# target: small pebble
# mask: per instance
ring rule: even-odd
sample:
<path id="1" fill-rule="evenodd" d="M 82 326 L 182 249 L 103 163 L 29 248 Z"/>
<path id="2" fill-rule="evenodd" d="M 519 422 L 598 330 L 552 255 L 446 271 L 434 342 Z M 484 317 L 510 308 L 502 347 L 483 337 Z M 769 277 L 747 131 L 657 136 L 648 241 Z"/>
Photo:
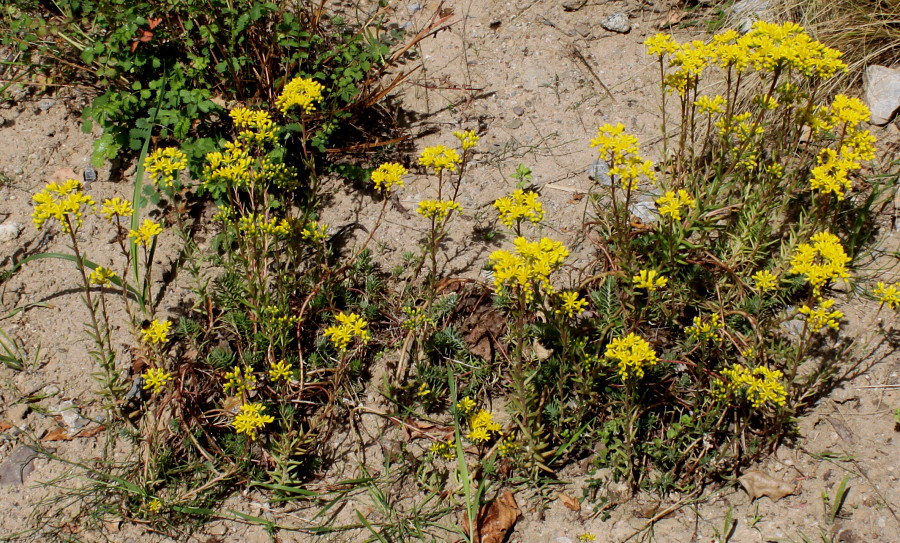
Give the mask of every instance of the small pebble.
<path id="1" fill-rule="evenodd" d="M 89 184 L 97 180 L 97 173 L 92 166 L 86 166 L 83 172 L 83 179 L 85 184 Z"/>
<path id="2" fill-rule="evenodd" d="M 15 240 L 19 235 L 22 229 L 21 225 L 14 222 L 9 223 L 0 225 L 0 243 L 3 243 Z"/>
<path id="3" fill-rule="evenodd" d="M 624 34 L 630 32 L 631 26 L 627 15 L 623 12 L 618 12 L 603 19 L 600 23 L 601 27 L 609 31 Z"/>
<path id="4" fill-rule="evenodd" d="M 524 110 L 522 107 L 518 106 L 517 106 L 512 109 L 513 113 L 518 116 L 522 116 L 524 114 Z"/>
<path id="5" fill-rule="evenodd" d="M 516 129 L 522 126 L 522 121 L 519 119 L 513 119 L 508 122 L 507 122 L 505 126 L 509 129 Z"/>

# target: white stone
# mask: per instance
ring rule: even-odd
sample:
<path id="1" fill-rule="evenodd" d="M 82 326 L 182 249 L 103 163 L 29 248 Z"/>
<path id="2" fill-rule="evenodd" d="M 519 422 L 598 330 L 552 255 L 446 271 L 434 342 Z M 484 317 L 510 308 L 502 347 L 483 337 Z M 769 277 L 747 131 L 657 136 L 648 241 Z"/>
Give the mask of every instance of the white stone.
<path id="1" fill-rule="evenodd" d="M 19 235 L 22 229 L 21 225 L 14 222 L 9 223 L 0 225 L 0 243 L 3 243 L 15 240 Z"/>
<path id="2" fill-rule="evenodd" d="M 900 71 L 882 66 L 872 65 L 866 68 L 864 75 L 865 100 L 871 112 L 870 123 L 876 125 L 885 125 L 900 108 Z"/>
<path id="3" fill-rule="evenodd" d="M 600 24 L 603 29 L 613 32 L 622 33 L 624 34 L 630 32 L 631 26 L 626 13 L 622 12 L 617 12 L 603 19 Z"/>

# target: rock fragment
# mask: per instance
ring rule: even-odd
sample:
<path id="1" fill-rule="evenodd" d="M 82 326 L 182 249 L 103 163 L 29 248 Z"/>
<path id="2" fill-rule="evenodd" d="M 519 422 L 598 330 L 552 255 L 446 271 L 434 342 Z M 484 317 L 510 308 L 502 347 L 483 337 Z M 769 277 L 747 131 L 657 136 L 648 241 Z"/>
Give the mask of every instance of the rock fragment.
<path id="1" fill-rule="evenodd" d="M 623 12 L 617 12 L 603 19 L 600 23 L 601 27 L 608 31 L 625 34 L 631 31 L 631 26 L 627 15 Z"/>
<path id="2" fill-rule="evenodd" d="M 870 123 L 876 125 L 886 125 L 900 108 L 900 71 L 883 66 L 871 65 L 866 68 L 864 75 L 864 87 L 865 101 L 871 112 Z"/>

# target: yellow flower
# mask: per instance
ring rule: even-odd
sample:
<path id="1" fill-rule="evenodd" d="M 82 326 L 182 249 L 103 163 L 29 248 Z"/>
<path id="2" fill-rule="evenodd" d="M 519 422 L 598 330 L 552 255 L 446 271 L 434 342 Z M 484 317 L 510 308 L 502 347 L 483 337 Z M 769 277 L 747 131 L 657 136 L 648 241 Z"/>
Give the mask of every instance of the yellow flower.
<path id="1" fill-rule="evenodd" d="M 351 340 L 355 337 L 359 338 L 363 344 L 371 338 L 369 331 L 365 329 L 368 323 L 358 315 L 354 313 L 346 314 L 341 312 L 334 316 L 340 324 L 326 328 L 324 334 L 338 350 L 342 352 L 346 350 Z"/>
<path id="2" fill-rule="evenodd" d="M 846 192 L 852 190 L 852 183 L 848 176 L 849 172 L 860 168 L 860 164 L 853 156 L 848 156 L 847 151 L 852 151 L 852 148 L 842 148 L 841 153 L 829 148 L 821 149 L 817 159 L 817 166 L 811 170 L 810 185 L 811 190 L 819 190 L 823 193 L 834 193 L 838 200 L 843 200 Z"/>
<path id="3" fill-rule="evenodd" d="M 831 233 L 821 232 L 811 237 L 812 244 L 800 244 L 791 259 L 791 268 L 788 273 L 806 275 L 808 283 L 812 286 L 815 293 L 820 292 L 821 288 L 830 280 L 850 277 L 846 267 L 851 260 L 842 247 L 839 238 Z"/>
<path id="4" fill-rule="evenodd" d="M 172 325 L 171 321 L 167 320 L 161 322 L 155 319 L 149 324 L 149 326 L 141 331 L 142 339 L 145 342 L 149 344 L 159 344 L 168 342 L 168 334 Z"/>
<path id="5" fill-rule="evenodd" d="M 70 179 L 61 184 L 49 183 L 44 189 L 33 196 L 34 208 L 32 215 L 33 222 L 39 230 L 48 219 L 55 219 L 60 222 L 63 231 L 68 232 L 70 222 L 77 227 L 82 225 L 82 217 L 85 210 L 96 205 L 92 197 L 85 195 L 82 191 L 83 184 L 79 180 Z"/>
<path id="6" fill-rule="evenodd" d="M 598 128 L 597 137 L 591 140 L 591 147 L 598 147 L 600 156 L 608 160 L 610 165 L 609 174 L 611 178 L 617 178 L 623 190 L 631 190 L 637 186 L 639 176 L 643 175 L 652 180 L 656 178 L 653 162 L 642 158 L 638 153 L 638 138 L 624 132 L 624 125 L 620 123 L 614 126 L 607 123 Z"/>
<path id="7" fill-rule="evenodd" d="M 584 534 L 580 534 L 577 538 L 578 540 L 584 542 L 590 541 L 594 541 L 596 540 L 596 536 L 592 533 L 582 533 Z"/>
<path id="8" fill-rule="evenodd" d="M 837 94 L 833 100 L 830 109 L 831 116 L 835 124 L 842 124 L 857 125 L 868 121 L 871 115 L 870 111 L 863 101 L 857 98 L 852 98 L 842 94 Z"/>
<path id="9" fill-rule="evenodd" d="M 725 327 L 719 320 L 719 315 L 714 313 L 710 315 L 707 321 L 699 316 L 694 317 L 693 321 L 693 325 L 685 328 L 685 332 L 693 338 L 699 341 L 721 341 L 721 336 L 718 331 Z"/>
<path id="10" fill-rule="evenodd" d="M 457 166 L 462 162 L 456 150 L 440 145 L 431 147 L 425 148 L 420 156 L 418 163 L 426 168 L 432 168 L 435 174 L 440 174 L 444 169 L 453 172 L 457 171 Z"/>
<path id="11" fill-rule="evenodd" d="M 568 318 L 572 318 L 582 313 L 588 306 L 588 302 L 580 298 L 577 292 L 562 292 L 559 296 L 561 302 L 561 306 L 556 311 L 557 314 L 565 314 Z"/>
<path id="12" fill-rule="evenodd" d="M 139 245 L 148 246 L 153 242 L 156 236 L 162 232 L 162 226 L 150 219 L 145 219 L 138 230 L 130 230 L 130 236 L 133 241 Z"/>
<path id="13" fill-rule="evenodd" d="M 456 404 L 456 408 L 465 415 L 469 415 L 474 409 L 476 405 L 474 401 L 470 397 L 466 396 Z"/>
<path id="14" fill-rule="evenodd" d="M 508 197 L 501 198 L 495 201 L 493 205 L 498 210 L 500 222 L 507 227 L 510 228 L 519 221 L 526 220 L 534 224 L 540 223 L 544 216 L 544 211 L 541 204 L 537 199 L 539 195 L 536 191 L 525 191 L 521 189 L 517 189 Z"/>
<path id="15" fill-rule="evenodd" d="M 774 275 L 770 270 L 760 270 L 753 275 L 752 278 L 755 284 L 756 289 L 761 292 L 768 292 L 777 288 L 779 280 L 778 276 Z"/>
<path id="16" fill-rule="evenodd" d="M 328 225 L 323 223 L 319 223 L 315 221 L 310 221 L 301 233 L 301 237 L 305 240 L 311 243 L 317 243 L 325 239 L 327 236 Z"/>
<path id="17" fill-rule="evenodd" d="M 625 128 L 624 124 L 618 123 L 614 126 L 607 123 L 598 128 L 597 136 L 591 140 L 591 147 L 597 147 L 601 156 L 608 154 L 608 153 L 620 159 L 629 154 L 634 154 L 638 153 L 638 138 L 624 132 Z"/>
<path id="18" fill-rule="evenodd" d="M 461 147 L 464 151 L 475 147 L 480 139 L 473 129 L 468 131 L 456 131 L 452 134 L 459 139 Z"/>
<path id="19" fill-rule="evenodd" d="M 724 113 L 726 101 L 722 96 L 718 95 L 711 97 L 705 95 L 700 97 L 692 103 L 699 108 L 700 112 L 708 115 Z"/>
<path id="20" fill-rule="evenodd" d="M 548 238 L 543 238 L 537 242 L 530 242 L 522 237 L 518 237 L 514 240 L 515 254 L 504 250 L 494 251 L 489 258 L 489 264 L 492 268 L 494 275 L 494 285 L 497 293 L 502 295 L 508 289 L 519 289 L 524 295 L 527 302 L 533 301 L 536 285 L 538 289 L 550 293 L 554 292 L 549 280 L 549 275 L 561 265 L 569 253 L 563 244 Z"/>
<path id="21" fill-rule="evenodd" d="M 837 331 L 840 325 L 839 320 L 843 318 L 844 314 L 840 311 L 836 310 L 831 310 L 835 302 L 833 299 L 824 300 L 821 298 L 817 298 L 817 305 L 814 309 L 807 306 L 800 307 L 799 312 L 805 316 L 808 324 L 812 332 L 818 332 L 827 326 Z"/>
<path id="22" fill-rule="evenodd" d="M 308 114 L 315 110 L 316 103 L 321 103 L 323 99 L 322 93 L 324 86 L 318 82 L 311 79 L 299 78 L 295 78 L 286 85 L 282 93 L 276 100 L 276 105 L 284 114 L 293 107 L 299 107 L 303 112 Z"/>
<path id="23" fill-rule="evenodd" d="M 153 498 L 148 504 L 148 510 L 153 513 L 159 513 L 163 506 L 162 502 L 157 498 Z"/>
<path id="24" fill-rule="evenodd" d="M 647 53 L 650 55 L 656 55 L 660 56 L 675 53 L 679 48 L 678 43 L 674 41 L 671 35 L 659 33 L 654 36 L 647 38 L 644 43 L 647 48 Z"/>
<path id="25" fill-rule="evenodd" d="M 268 374 L 273 381 L 284 380 L 289 380 L 293 374 L 293 369 L 285 360 L 279 360 L 279 361 L 271 364 Z"/>
<path id="26" fill-rule="evenodd" d="M 432 391 L 425 382 L 422 382 L 419 387 L 417 393 L 417 397 L 422 398 L 426 397 L 433 392 Z"/>
<path id="27" fill-rule="evenodd" d="M 453 460 L 456 456 L 456 446 L 454 440 L 444 442 L 442 441 L 433 443 L 430 448 L 430 452 L 435 456 L 439 456 L 447 460 Z"/>
<path id="28" fill-rule="evenodd" d="M 245 108 L 236 108 L 231 110 L 229 114 L 233 121 L 234 125 L 238 132 L 238 140 L 242 142 L 253 143 L 259 145 L 276 141 L 277 126 L 271 118 L 268 112 L 260 110 L 252 110 Z"/>
<path id="29" fill-rule="evenodd" d="M 681 189 L 677 191 L 668 191 L 660 198 L 656 200 L 659 212 L 661 216 L 671 216 L 673 220 L 681 221 L 681 210 L 683 207 L 692 208 L 696 208 L 696 200 L 686 191 Z"/>
<path id="30" fill-rule="evenodd" d="M 158 368 L 151 368 L 144 372 L 141 376 L 144 380 L 143 390 L 152 389 L 152 394 L 157 394 L 161 392 L 168 382 L 172 380 L 173 376 L 172 374 Z"/>
<path id="31" fill-rule="evenodd" d="M 111 279 L 115 278 L 116 274 L 112 270 L 98 265 L 89 275 L 89 282 L 102 287 L 110 284 Z"/>
<path id="32" fill-rule="evenodd" d="M 516 452 L 519 448 L 519 446 L 516 442 L 514 437 L 510 435 L 505 438 L 499 443 L 497 451 L 500 457 L 506 457 L 510 456 Z"/>
<path id="33" fill-rule="evenodd" d="M 617 372 L 624 381 L 634 378 L 643 378 L 646 368 L 655 366 L 658 361 L 657 355 L 648 342 L 633 332 L 622 338 L 615 338 L 606 347 L 605 356 L 616 361 L 618 368 Z"/>
<path id="34" fill-rule="evenodd" d="M 874 296 L 878 299 L 881 304 L 887 304 L 892 309 L 896 309 L 900 303 L 900 283 L 896 283 L 886 286 L 884 282 L 878 282 L 875 289 L 873 291 Z"/>
<path id="35" fill-rule="evenodd" d="M 246 366 L 242 370 L 240 366 L 236 366 L 230 371 L 225 373 L 226 382 L 223 388 L 227 394 L 241 394 L 255 390 L 257 379 L 251 368 Z"/>
<path id="36" fill-rule="evenodd" d="M 500 432 L 501 428 L 500 424 L 493 421 L 493 417 L 491 412 L 485 410 L 482 410 L 470 417 L 468 422 L 470 430 L 466 437 L 470 440 L 475 442 L 482 441 L 487 441 L 491 439 L 493 435 Z"/>
<path id="37" fill-rule="evenodd" d="M 110 199 L 105 199 L 101 208 L 101 212 L 108 220 L 112 221 L 114 217 L 130 218 L 133 213 L 133 207 L 131 202 L 118 197 Z"/>
<path id="38" fill-rule="evenodd" d="M 404 183 L 402 176 L 409 173 L 400 163 L 384 163 L 371 173 L 371 178 L 377 190 L 381 190 L 388 193 L 394 186 L 403 187 Z"/>
<path id="39" fill-rule="evenodd" d="M 179 171 L 187 167 L 187 156 L 176 148 L 170 147 L 158 149 L 145 158 L 144 165 L 145 171 L 152 182 L 158 185 L 163 184 L 170 187 L 172 186 Z"/>
<path id="40" fill-rule="evenodd" d="M 460 210 L 461 206 L 458 202 L 451 200 L 437 201 L 439 200 L 422 200 L 419 204 L 417 211 L 421 216 L 439 221 L 444 219 L 454 210 Z"/>
<path id="41" fill-rule="evenodd" d="M 659 275 L 656 270 L 645 270 L 640 270 L 639 274 L 632 277 L 635 288 L 641 289 L 645 289 L 652 292 L 657 290 L 666 286 L 668 279 L 666 277 Z"/>
<path id="42" fill-rule="evenodd" d="M 236 433 L 242 433 L 246 435 L 251 439 L 256 439 L 258 430 L 264 427 L 266 424 L 274 421 L 274 417 L 270 415 L 265 415 L 261 414 L 265 411 L 265 406 L 260 403 L 252 403 L 248 404 L 243 404 L 240 408 L 240 412 L 235 418 L 233 423 Z"/>
<path id="43" fill-rule="evenodd" d="M 782 406 L 786 404 L 786 390 L 780 381 L 783 376 L 782 372 L 761 366 L 750 370 L 740 364 L 735 364 L 721 372 L 726 381 L 716 381 L 713 386 L 713 396 L 723 401 L 730 396 L 748 400 L 753 407 L 757 409 L 767 402 Z"/>

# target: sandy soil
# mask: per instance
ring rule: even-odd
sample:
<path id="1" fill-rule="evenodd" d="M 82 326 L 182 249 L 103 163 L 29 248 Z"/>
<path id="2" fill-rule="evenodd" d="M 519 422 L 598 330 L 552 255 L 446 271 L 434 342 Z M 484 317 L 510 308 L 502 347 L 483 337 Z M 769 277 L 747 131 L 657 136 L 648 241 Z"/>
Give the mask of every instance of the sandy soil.
<path id="1" fill-rule="evenodd" d="M 478 154 L 464 181 L 459 200 L 465 210 L 451 232 L 448 247 L 461 246 L 442 262 L 448 275 L 478 278 L 487 255 L 503 243 L 502 237 L 485 241 L 476 234 L 492 223 L 491 203 L 515 187 L 511 175 L 520 162 L 532 168 L 548 212 L 543 234 L 577 247 L 590 181 L 586 173 L 595 156 L 588 146 L 598 124 L 621 122 L 650 146 L 657 140 L 659 119 L 654 67 L 640 45 L 666 15 L 669 6 L 635 1 L 589 2 L 576 11 L 566 11 L 559 0 L 471 1 L 448 3 L 459 20 L 449 29 L 421 43 L 421 68 L 400 92 L 398 114 L 408 124 L 415 150 L 439 143 L 452 144 L 454 130 L 476 129 L 482 136 Z M 617 500 L 623 491 L 610 484 L 577 512 L 566 508 L 556 494 L 582 497 L 588 481 L 576 465 L 559 474 L 566 483 L 545 491 L 546 509 L 532 492 L 517 495 L 524 514 L 508 541 L 564 543 L 591 532 L 601 541 L 623 541 L 669 508 L 673 511 L 636 539 L 663 541 L 725 541 L 719 534 L 728 515 L 737 522 L 731 541 L 900 541 L 900 489 L 896 482 L 900 455 L 892 410 L 900 405 L 900 359 L 888 343 L 867 359 L 858 376 L 842 385 L 798 422 L 798 438 L 755 467 L 795 486 L 796 492 L 775 503 L 766 497 L 753 501 L 740 488 L 710 489 L 696 502 L 680 496 L 634 496 L 603 514 L 593 514 L 601 498 Z M 0 463 L 21 452 L 18 437 L 41 439 L 72 420 L 59 412 L 78 408 L 86 430 L 103 423 L 90 374 L 96 371 L 82 323 L 88 319 L 70 263 L 45 259 L 28 265 L 0 286 L 0 316 L 15 308 L 38 304 L 0 321 L 1 330 L 21 340 L 30 354 L 40 352 L 37 365 L 22 371 L 0 368 Z M 68 252 L 64 236 L 37 231 L 30 222 L 30 196 L 49 179 L 81 175 L 90 157 L 92 136 L 81 133 L 77 119 L 86 97 L 71 91 L 65 96 L 29 96 L 3 106 L 0 133 L 0 219 L 23 226 L 17 239 L 0 244 L 0 260 L 5 268 L 26 254 L 43 251 Z M 423 176 L 408 181 L 375 237 L 376 258 L 392 266 L 425 231 L 413 210 L 418 200 L 435 196 L 434 180 Z M 59 492 L 42 484 L 66 472 L 65 463 L 39 456 L 22 484 L 0 485 L 0 532 L 12 539 L 36 520 L 27 518 L 40 500 Z M 379 417 L 365 414 L 358 420 L 364 455 L 352 443 L 323 481 L 359 476 L 363 467 L 382 473 L 398 431 Z M 372 228 L 380 206 L 369 206 L 350 185 L 334 179 L 328 187 L 335 197 L 323 220 L 336 227 L 355 221 Z M 232 497 L 221 508 L 269 518 L 285 526 L 306 529 L 316 509 L 296 509 L 268 503 L 265 496 L 251 493 Z M 263 528 L 232 521 L 214 521 L 185 541 L 272 541 Z M 118 261 L 110 229 L 100 218 L 88 218 L 82 240 L 92 260 L 108 265 Z M 391 20 L 413 31 L 427 25 L 438 7 L 438 1 L 394 1 Z M 66 441 L 43 441 L 61 458 L 83 461 L 99 456 L 106 439 L 103 434 Z M 166 289 L 160 311 L 173 317 L 186 292 L 168 282 L 173 250 L 158 253 L 156 286 Z M 111 541 L 172 541 L 142 525 L 109 521 L 105 534 Z M 130 195 L 129 171 L 111 178 L 108 166 L 88 189 L 96 199 Z M 358 511 L 375 522 L 382 517 L 365 491 L 350 496 L 335 522 L 354 522 Z M 362 541 L 371 535 L 361 530 L 316 537 L 302 532 L 280 531 L 277 541 Z M 846 474 L 850 491 L 839 516 L 831 523 L 824 510 L 823 495 L 832 496 Z M 624 35 L 600 28 L 601 18 L 618 11 L 629 13 L 632 31 Z M 131 366 L 126 320 L 113 331 L 123 368 Z M 856 298 L 843 308 L 848 315 L 868 316 L 875 310 L 874 304 Z M 883 254 L 900 249 L 900 233 L 885 231 L 879 247 Z M 395 509 L 401 515 L 416 502 L 388 483 L 385 492 L 398 491 Z M 898 143 L 898 127 L 873 130 L 882 142 Z M 380 400 L 374 389 L 364 398 L 375 408 Z M 103 540 L 99 533 L 81 533 L 82 541 Z M 884 312 L 884 327 L 896 327 L 892 316 Z M 695 34 L 675 33 L 679 40 L 695 38 Z"/>

